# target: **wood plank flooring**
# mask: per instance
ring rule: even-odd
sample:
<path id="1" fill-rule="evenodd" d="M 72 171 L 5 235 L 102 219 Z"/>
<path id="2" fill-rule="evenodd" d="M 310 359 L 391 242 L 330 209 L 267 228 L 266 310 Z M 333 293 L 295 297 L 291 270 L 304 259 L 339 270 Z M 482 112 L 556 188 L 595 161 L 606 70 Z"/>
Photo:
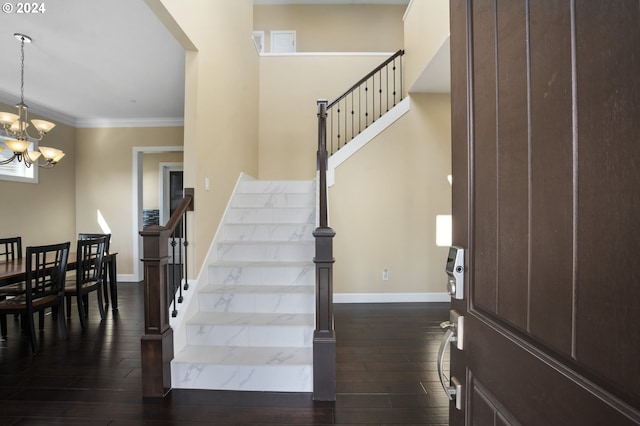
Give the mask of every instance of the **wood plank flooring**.
<path id="1" fill-rule="evenodd" d="M 141 391 L 140 358 L 140 339 L 143 329 L 142 284 L 120 283 L 119 288 L 119 311 L 113 312 L 109 309 L 105 320 L 100 322 L 94 297 L 90 303 L 90 316 L 87 330 L 81 331 L 75 304 L 68 324 L 69 336 L 67 341 L 59 340 L 54 321 L 48 316 L 41 338 L 41 352 L 32 357 L 28 338 L 21 335 L 18 322 L 9 318 L 9 334 L 7 340 L 0 343 L 0 425 L 144 425 L 157 426 L 180 425 L 330 425 L 446 425 L 448 421 L 448 401 L 438 382 L 436 363 L 437 350 L 443 334 L 438 324 L 448 318 L 448 303 L 373 304 L 339 304 L 335 306 L 335 326 L 337 338 L 337 401 L 333 403 L 313 402 L 310 394 L 296 394 L 187 390 L 174 390 L 164 399 L 143 399 Z"/>

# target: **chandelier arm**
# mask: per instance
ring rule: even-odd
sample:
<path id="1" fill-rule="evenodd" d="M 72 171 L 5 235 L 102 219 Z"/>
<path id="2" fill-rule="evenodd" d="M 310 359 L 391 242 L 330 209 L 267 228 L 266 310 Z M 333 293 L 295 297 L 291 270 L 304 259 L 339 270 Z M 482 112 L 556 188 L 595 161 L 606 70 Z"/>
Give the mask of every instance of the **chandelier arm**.
<path id="1" fill-rule="evenodd" d="M 13 155 L 10 157 L 4 160 L 0 161 L 0 165 L 3 165 L 11 163 L 17 156 L 14 152 Z"/>

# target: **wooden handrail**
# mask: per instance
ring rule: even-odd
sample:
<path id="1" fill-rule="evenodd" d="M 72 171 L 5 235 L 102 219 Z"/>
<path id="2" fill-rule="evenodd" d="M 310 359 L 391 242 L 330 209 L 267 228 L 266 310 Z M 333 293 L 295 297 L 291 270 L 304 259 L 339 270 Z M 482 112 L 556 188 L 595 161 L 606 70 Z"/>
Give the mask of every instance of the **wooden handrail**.
<path id="1" fill-rule="evenodd" d="M 391 62 L 398 57 L 404 55 L 404 50 L 400 49 L 384 62 L 377 67 L 366 75 L 353 85 L 341 95 L 333 101 L 327 105 L 327 110 L 331 108 L 341 100 L 347 96 L 356 89 L 382 69 Z"/>
<path id="2" fill-rule="evenodd" d="M 194 207 L 193 188 L 184 188 L 184 197 L 181 202 L 176 208 L 165 226 L 168 230 L 174 231 L 180 220 L 185 212 L 190 211 L 194 211 Z"/>

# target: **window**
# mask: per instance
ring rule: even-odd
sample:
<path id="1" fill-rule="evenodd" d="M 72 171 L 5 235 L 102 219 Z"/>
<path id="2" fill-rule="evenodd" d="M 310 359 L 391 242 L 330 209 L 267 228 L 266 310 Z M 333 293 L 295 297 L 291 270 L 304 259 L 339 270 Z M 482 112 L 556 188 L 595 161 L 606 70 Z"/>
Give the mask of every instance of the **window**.
<path id="1" fill-rule="evenodd" d="M 271 53 L 292 53 L 296 52 L 296 31 L 271 31 Z"/>
<path id="2" fill-rule="evenodd" d="M 38 170 L 37 166 L 33 165 L 30 167 L 26 167 L 24 161 L 19 162 L 16 159 L 8 164 L 0 165 L 0 180 L 14 181 L 19 182 L 34 183 L 38 183 Z M 0 147 L 4 148 L 0 154 L 0 162 L 9 158 L 14 154 L 4 143 L 0 143 Z M 29 150 L 37 150 L 37 142 L 32 141 Z M 9 138 L 0 135 L 0 142 L 9 139 Z"/>

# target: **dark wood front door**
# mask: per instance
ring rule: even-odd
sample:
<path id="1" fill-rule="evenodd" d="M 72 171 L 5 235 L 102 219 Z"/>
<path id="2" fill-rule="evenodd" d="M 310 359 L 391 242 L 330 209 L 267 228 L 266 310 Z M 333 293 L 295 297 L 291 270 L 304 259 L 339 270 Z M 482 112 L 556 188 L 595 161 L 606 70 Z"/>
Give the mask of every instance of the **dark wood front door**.
<path id="1" fill-rule="evenodd" d="M 466 249 L 466 298 L 452 301 L 452 308 L 464 316 L 464 349 L 451 348 L 451 372 L 462 384 L 462 410 L 450 406 L 450 425 L 623 425 L 640 423 L 640 1 L 632 0 L 451 0 L 453 243 Z"/>

